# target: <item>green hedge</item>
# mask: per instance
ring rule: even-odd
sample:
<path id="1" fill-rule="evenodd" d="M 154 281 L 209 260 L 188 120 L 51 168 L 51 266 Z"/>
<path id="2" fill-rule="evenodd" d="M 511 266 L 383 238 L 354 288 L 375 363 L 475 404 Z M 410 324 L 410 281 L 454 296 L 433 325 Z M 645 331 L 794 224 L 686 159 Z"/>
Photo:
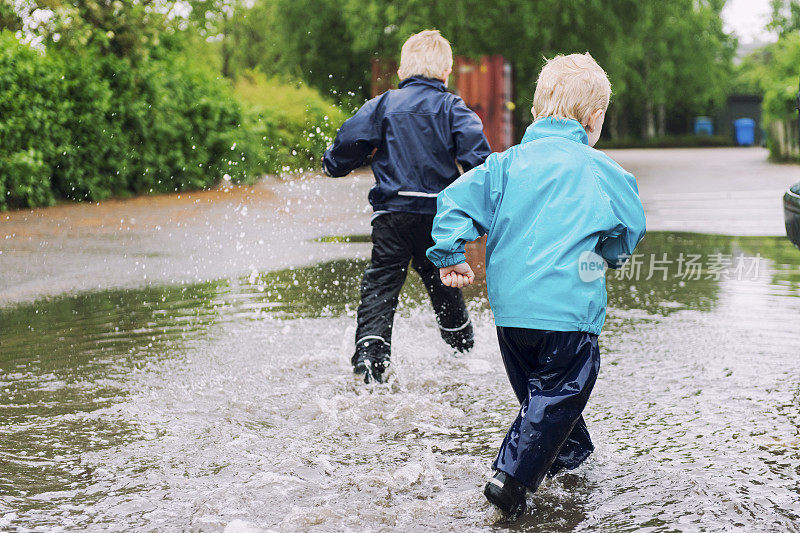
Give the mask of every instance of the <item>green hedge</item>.
<path id="1" fill-rule="evenodd" d="M 348 116 L 312 88 L 268 78 L 263 73 L 250 71 L 239 78 L 235 85 L 235 94 L 245 109 L 244 128 L 248 134 L 246 148 L 253 159 L 251 166 L 263 173 L 279 174 L 308 169 L 319 169 L 319 161 L 326 148 L 332 141 L 337 129 Z"/>
<path id="2" fill-rule="evenodd" d="M 9 32 L 0 32 L 0 209 L 50 205 L 59 200 L 96 201 L 110 197 L 191 190 L 213 186 L 222 179 L 248 183 L 266 173 L 278 173 L 319 167 L 319 159 L 345 115 L 312 89 L 268 79 L 253 72 L 238 81 L 235 89 L 212 68 L 175 47 L 163 46 L 135 65 L 128 60 L 89 49 L 81 51 L 50 49 L 45 54 L 22 44 Z"/>
<path id="3" fill-rule="evenodd" d="M 89 50 L 81 52 L 53 50 L 42 53 L 18 42 L 11 33 L 0 33 L 0 209 L 49 205 L 60 199 L 97 201 L 113 196 L 178 191 L 211 186 L 227 173 L 235 180 L 247 179 L 252 168 L 243 163 L 245 156 L 242 150 L 231 149 L 241 135 L 242 113 L 229 85 L 210 70 L 194 63 L 184 54 L 166 54 L 133 67 L 127 60 Z"/>
<path id="4" fill-rule="evenodd" d="M 31 205 L 46 205 L 54 202 L 54 192 L 50 182 L 52 171 L 51 159 L 55 154 L 59 140 L 63 135 L 58 123 L 60 119 L 59 98 L 62 82 L 59 75 L 35 51 L 19 44 L 12 34 L 4 32 L 0 34 L 0 207 Z"/>

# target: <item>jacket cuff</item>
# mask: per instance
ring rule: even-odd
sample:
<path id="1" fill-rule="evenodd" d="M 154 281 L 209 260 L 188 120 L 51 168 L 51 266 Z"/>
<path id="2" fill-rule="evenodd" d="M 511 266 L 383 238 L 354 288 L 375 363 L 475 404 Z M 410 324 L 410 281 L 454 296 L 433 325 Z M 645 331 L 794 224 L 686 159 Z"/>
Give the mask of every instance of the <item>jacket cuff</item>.
<path id="1" fill-rule="evenodd" d="M 466 261 L 466 257 L 464 253 L 457 252 L 452 254 L 447 255 L 441 260 L 433 262 L 439 268 L 443 268 L 451 266 L 462 263 Z"/>

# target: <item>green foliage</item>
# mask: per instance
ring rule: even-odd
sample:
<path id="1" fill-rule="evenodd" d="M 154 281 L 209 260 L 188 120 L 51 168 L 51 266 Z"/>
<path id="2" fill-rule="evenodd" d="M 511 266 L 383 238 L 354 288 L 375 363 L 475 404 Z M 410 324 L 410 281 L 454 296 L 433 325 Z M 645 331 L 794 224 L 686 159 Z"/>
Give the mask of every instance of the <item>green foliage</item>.
<path id="1" fill-rule="evenodd" d="M 240 126 L 242 114 L 229 85 L 208 68 L 190 59 L 187 54 L 164 51 L 135 67 L 125 58 L 101 53 L 94 46 L 81 51 L 52 48 L 45 54 L 34 51 L 7 32 L 0 35 L 0 153 L 0 208 L 47 205 L 59 198 L 96 201 L 115 195 L 179 191 L 211 186 L 226 174 L 233 180 L 249 180 L 251 167 L 242 149 L 236 149 L 236 141 L 245 135 Z"/>
<path id="2" fill-rule="evenodd" d="M 55 139 L 59 132 L 59 107 L 56 101 L 56 87 L 60 84 L 58 76 L 38 53 L 25 46 L 19 44 L 11 33 L 3 31 L 0 35 L 0 134 L 0 208 L 10 205 L 21 206 L 48 205 L 54 201 L 50 178 L 49 155 L 54 153 L 57 148 Z"/>
<path id="3" fill-rule="evenodd" d="M 50 205 L 54 202 L 53 192 L 50 188 L 49 166 L 45 162 L 41 151 L 31 148 L 25 151 L 19 151 L 12 153 L 0 160 L 0 175 L 7 176 L 7 179 L 0 179 L 0 193 L 5 193 L 4 201 L 0 201 L 0 208 L 4 208 L 4 204 L 32 207 L 43 205 Z"/>
<path id="4" fill-rule="evenodd" d="M 787 143 L 787 139 L 776 138 L 777 131 L 783 129 L 788 131 L 782 135 L 794 135 L 793 125 L 797 120 L 796 99 L 800 82 L 800 72 L 797 67 L 800 63 L 800 31 L 782 33 L 778 41 L 754 52 L 744 59 L 737 72 L 736 89 L 762 94 L 763 125 L 771 134 L 766 142 L 773 159 L 786 159 L 791 151 L 785 146 L 779 146 L 781 142 Z M 777 123 L 782 123 L 783 127 L 776 128 Z"/>
<path id="5" fill-rule="evenodd" d="M 221 28 L 222 40 L 219 45 L 224 73 L 233 77 L 248 70 L 259 70 L 271 78 L 279 78 L 285 81 L 301 80 L 337 102 L 351 108 L 358 108 L 369 93 L 370 71 L 369 61 L 376 51 L 357 48 L 354 44 L 353 29 L 340 4 L 331 0 L 254 0 L 251 8 L 238 4 Z"/>
<path id="6" fill-rule="evenodd" d="M 135 61 L 144 60 L 152 48 L 159 44 L 159 34 L 166 24 L 167 17 L 163 10 L 158 9 L 152 0 L 29 0 L 30 11 L 40 8 L 49 10 L 54 14 L 46 24 L 40 25 L 37 32 L 48 41 L 53 42 L 58 41 L 60 46 L 78 50 L 88 47 L 94 47 L 104 53 L 110 53 Z"/>
<path id="7" fill-rule="evenodd" d="M 0 0 L 0 30 L 6 29 L 15 31 L 21 28 L 21 19 L 10 2 L 6 0 Z"/>
<path id="8" fill-rule="evenodd" d="M 291 74 L 345 104 L 360 104 L 368 94 L 369 60 L 376 57 L 398 59 L 401 45 L 408 36 L 425 28 L 437 28 L 451 41 L 455 54 L 475 57 L 486 54 L 502 54 L 514 66 L 515 101 L 520 127 L 531 120 L 529 115 L 534 87 L 544 56 L 589 51 L 608 72 L 614 87 L 614 124 L 620 123 L 620 135 L 640 133 L 651 136 L 664 129 L 667 117 L 680 111 L 681 117 L 706 112 L 722 102 L 727 91 L 735 42 L 722 31 L 721 11 L 724 0 L 621 0 L 614 2 L 599 0 L 506 0 L 495 2 L 476 0 L 451 0 L 446 2 L 373 0 L 256 0 L 251 10 L 240 7 L 240 25 L 231 36 L 238 49 L 258 51 L 253 57 L 243 50 L 238 61 L 251 68 L 256 66 L 270 75 Z M 655 128 L 655 111 L 659 111 L 659 128 Z M 263 30 L 259 36 L 252 28 Z"/>
<path id="9" fill-rule="evenodd" d="M 52 138 L 54 151 L 48 153 L 47 159 L 51 170 L 50 177 L 54 193 L 57 197 L 75 200 L 99 200 L 123 189 L 122 185 L 115 180 L 110 167 L 115 161 L 110 157 L 109 142 L 115 142 L 119 136 L 118 127 L 109 117 L 114 101 L 113 91 L 101 70 L 102 64 L 94 54 L 73 54 L 51 53 L 43 61 L 61 78 L 54 85 L 54 100 L 59 108 L 59 117 L 53 124 Z"/>
<path id="10" fill-rule="evenodd" d="M 795 107 L 800 73 L 797 68 L 800 63 L 800 0 L 771 0 L 772 18 L 768 28 L 777 31 L 780 36 L 777 42 L 766 46 L 750 55 L 743 64 L 741 77 L 759 87 L 764 95 L 764 124 L 768 126 L 777 121 L 786 121 L 798 118 Z M 773 138 L 767 143 L 773 156 L 777 153 Z"/>
<path id="11" fill-rule="evenodd" d="M 798 112 L 794 110 L 800 75 L 797 67 L 800 63 L 800 33 L 786 34 L 776 43 L 770 46 L 767 52 L 769 61 L 758 70 L 764 95 L 763 111 L 765 124 L 795 116 Z"/>
<path id="12" fill-rule="evenodd" d="M 735 67 L 733 78 L 731 84 L 731 91 L 735 93 L 750 94 L 763 94 L 763 89 L 762 85 L 764 77 L 769 75 L 769 71 L 768 64 L 771 59 L 772 53 L 772 45 L 768 45 L 752 52 L 741 60 L 740 64 Z"/>
<path id="13" fill-rule="evenodd" d="M 720 14 L 724 0 L 556 0 L 450 1 L 326 0 L 28 0 L 19 4 L 28 14 L 37 7 L 53 10 L 53 18 L 25 34 L 44 44 L 46 53 L 35 52 L 5 32 L 0 39 L 0 208 L 47 204 L 62 198 L 96 200 L 111 196 L 208 187 L 221 178 L 248 182 L 262 173 L 318 167 L 318 159 L 345 116 L 327 97 L 350 110 L 362 104 L 369 91 L 370 60 L 377 57 L 398 59 L 402 42 L 411 34 L 435 26 L 451 41 L 456 55 L 502 54 L 513 64 L 518 126 L 530 121 L 529 111 L 536 78 L 546 55 L 589 51 L 608 72 L 615 92 L 607 124 L 614 137 L 652 137 L 688 127 L 688 116 L 709 111 L 723 99 L 731 78 L 732 39 L 723 33 Z M 0 27 L 19 28 L 21 17 L 0 0 Z M 789 29 L 797 0 L 774 0 L 788 18 L 780 24 Z M 786 107 L 786 94 L 777 89 L 770 101 L 776 112 Z M 763 80 L 739 76 L 743 84 Z M 219 74 L 236 81 L 234 89 Z"/>
<path id="14" fill-rule="evenodd" d="M 252 164 L 259 173 L 278 173 L 307 168 L 318 168 L 320 159 L 326 147 L 331 143 L 337 129 L 346 117 L 344 113 L 309 87 L 284 83 L 255 71 L 249 71 L 240 77 L 235 86 L 235 93 L 247 110 L 243 128 L 249 135 L 246 147 L 251 153 Z"/>
<path id="15" fill-rule="evenodd" d="M 777 32 L 782 36 L 800 30 L 800 0 L 771 0 L 770 3 L 772 13 L 770 22 L 766 28 Z"/>
<path id="16" fill-rule="evenodd" d="M 763 106 L 763 122 L 773 134 L 775 131 L 774 124 L 781 122 L 788 126 L 797 120 L 796 100 L 800 78 L 797 66 L 800 62 L 800 31 L 789 34 L 784 34 L 779 41 L 770 47 L 767 67 L 762 72 L 761 85 L 764 95 Z M 791 156 L 792 151 L 779 143 L 786 143 L 789 139 L 780 139 L 771 134 L 767 142 L 771 156 L 775 159 L 782 159 Z M 789 133 L 796 138 L 796 131 L 789 126 Z"/>
<path id="17" fill-rule="evenodd" d="M 736 42 L 722 31 L 721 11 L 725 0 L 536 0 L 507 0 L 492 2 L 477 0 L 449 0 L 445 2 L 374 0 L 166 0 L 118 0 L 101 10 L 110 0 L 30 0 L 56 9 L 57 16 L 43 31 L 54 39 L 57 33 L 63 42 L 79 46 L 94 42 L 103 50 L 138 62 L 173 33 L 192 33 L 212 40 L 218 59 L 203 57 L 203 61 L 217 65 L 224 76 L 234 79 L 247 70 L 258 70 L 283 81 L 301 80 L 350 110 L 360 106 L 369 94 L 371 58 L 398 58 L 401 45 L 410 34 L 435 26 L 452 42 L 455 54 L 475 57 L 486 54 L 502 54 L 513 64 L 518 132 L 530 121 L 529 111 L 536 78 L 546 55 L 589 51 L 608 72 L 614 89 L 608 130 L 615 136 L 663 136 L 667 129 L 688 131 L 691 123 L 683 117 L 710 112 L 723 101 L 731 81 L 731 61 Z M 794 5 L 799 0 L 774 0 L 776 4 Z M 181 6 L 192 6 L 187 16 Z"/>
<path id="18" fill-rule="evenodd" d="M 112 81 L 114 124 L 119 126 L 115 157 L 126 174 L 127 190 L 138 193 L 162 192 L 188 190 L 211 186 L 226 174 L 235 180 L 247 180 L 246 154 L 235 146 L 241 134 L 239 126 L 242 114 L 229 86 L 212 71 L 194 61 L 185 54 L 169 54 L 132 70 L 123 59 L 108 58 L 106 77 Z"/>

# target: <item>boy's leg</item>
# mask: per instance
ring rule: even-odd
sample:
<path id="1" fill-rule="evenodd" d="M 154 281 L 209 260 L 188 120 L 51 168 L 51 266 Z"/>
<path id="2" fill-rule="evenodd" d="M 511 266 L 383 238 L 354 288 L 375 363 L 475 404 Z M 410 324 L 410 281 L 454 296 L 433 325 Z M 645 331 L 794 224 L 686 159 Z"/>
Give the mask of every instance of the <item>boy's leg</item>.
<path id="1" fill-rule="evenodd" d="M 403 234 L 404 213 L 386 213 L 372 221 L 372 240 L 373 244 L 371 262 L 364 274 L 361 286 L 361 300 L 357 314 L 357 328 L 355 338 L 355 352 L 351 360 L 355 371 L 361 373 L 367 372 L 366 379 L 373 377 L 379 380 L 389 364 L 392 329 L 394 315 L 398 302 L 398 297 L 406 277 L 408 265 L 412 253 L 408 238 Z M 370 376 L 370 369 L 377 375 Z"/>
<path id="2" fill-rule="evenodd" d="M 585 425 L 578 425 L 599 371 L 600 357 L 596 335 L 580 332 L 561 332 L 497 327 L 501 351 L 512 385 L 519 396 L 524 383 L 525 394 L 520 411 L 504 440 L 493 466 L 497 470 L 505 472 L 532 490 L 536 489 L 562 450 L 569 451 L 570 444 L 564 447 L 577 425 L 579 438 L 585 431 Z M 586 458 L 591 450 L 579 449 L 583 441 L 577 437 L 576 443 L 580 452 L 573 459 L 580 459 L 572 468 Z"/>
<path id="3" fill-rule="evenodd" d="M 553 476 L 564 469 L 571 470 L 576 468 L 595 450 L 584 420 L 581 414 L 569 436 L 562 446 L 555 460 L 548 471 L 547 476 Z M 513 389 L 521 405 L 525 402 L 528 394 L 528 376 L 533 372 L 533 368 L 524 361 L 513 358 L 504 358 L 506 371 Z"/>
<path id="4" fill-rule="evenodd" d="M 594 447 L 583 417 L 581 416 L 567 439 L 561 448 L 555 460 L 548 471 L 547 475 L 552 477 L 563 470 L 571 470 L 576 468 L 582 464 L 594 450 Z"/>
<path id="5" fill-rule="evenodd" d="M 436 316 L 442 338 L 452 347 L 461 352 L 470 350 L 474 344 L 472 324 L 460 289 L 445 286 L 441 281 L 439 274 L 439 270 L 425 255 L 426 250 L 434 244 L 431 234 L 433 216 L 419 215 L 420 222 L 414 233 L 414 242 L 412 266 L 418 273 L 430 297 Z"/>

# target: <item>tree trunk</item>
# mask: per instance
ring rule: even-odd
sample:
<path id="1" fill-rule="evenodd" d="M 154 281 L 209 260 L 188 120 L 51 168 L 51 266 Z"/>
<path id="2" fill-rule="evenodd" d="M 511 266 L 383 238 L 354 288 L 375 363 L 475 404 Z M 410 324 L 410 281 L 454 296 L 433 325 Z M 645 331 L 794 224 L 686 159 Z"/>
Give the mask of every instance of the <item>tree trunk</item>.
<path id="1" fill-rule="evenodd" d="M 231 46 L 230 20 L 227 16 L 224 17 L 221 28 L 222 39 L 220 44 L 222 64 L 221 65 L 221 73 L 224 78 L 231 78 Z"/>
<path id="2" fill-rule="evenodd" d="M 621 112 L 618 116 L 619 128 L 619 133 L 621 138 L 626 139 L 631 137 L 631 134 L 629 121 Z"/>
<path id="3" fill-rule="evenodd" d="M 657 129 L 659 137 L 666 137 L 666 111 L 665 104 L 660 103 L 657 108 Z"/>
<path id="4" fill-rule="evenodd" d="M 221 72 L 223 77 L 228 78 L 230 77 L 230 55 L 227 50 L 227 46 L 223 43 L 225 42 L 223 39 L 222 52 L 222 61 Z"/>
<path id="5" fill-rule="evenodd" d="M 642 135 L 646 140 L 650 140 L 654 138 L 656 134 L 653 103 L 650 99 L 645 99 L 644 103 L 643 124 L 643 128 Z"/>
<path id="6" fill-rule="evenodd" d="M 616 105 L 609 110 L 609 133 L 612 140 L 615 140 L 619 138 L 619 114 L 617 110 Z"/>

